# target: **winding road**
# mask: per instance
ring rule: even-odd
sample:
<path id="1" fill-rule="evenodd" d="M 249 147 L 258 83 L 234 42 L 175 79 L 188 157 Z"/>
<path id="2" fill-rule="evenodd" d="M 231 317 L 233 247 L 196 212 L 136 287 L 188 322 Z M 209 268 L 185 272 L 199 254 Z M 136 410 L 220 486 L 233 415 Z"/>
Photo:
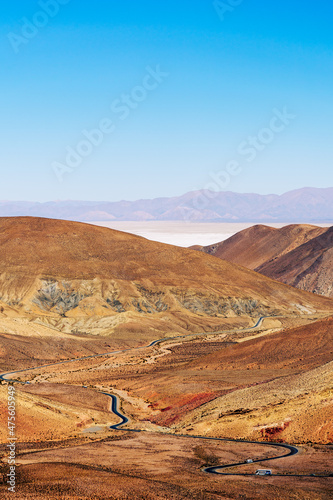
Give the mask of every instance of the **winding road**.
<path id="1" fill-rule="evenodd" d="M 7 379 L 6 377 L 20 373 L 28 371 L 32 371 L 37 369 L 60 365 L 63 364 L 106 356 L 116 354 L 123 353 L 131 350 L 135 350 L 146 349 L 154 346 L 160 343 L 171 340 L 176 340 L 191 337 L 196 337 L 206 335 L 220 335 L 224 333 L 235 333 L 235 330 L 224 330 L 226 331 L 212 332 L 203 332 L 195 334 L 195 333 L 179 336 L 161 338 L 153 341 L 147 345 L 135 347 L 131 347 L 126 349 L 111 351 L 105 353 L 97 354 L 81 357 L 60 361 L 48 364 L 41 365 L 34 367 L 17 370 L 0 374 L 0 380 L 11 382 L 21 383 L 20 381 Z M 245 332 L 258 328 L 266 317 L 262 315 L 258 320 L 254 326 L 238 330 L 237 331 Z"/>
<path id="2" fill-rule="evenodd" d="M 192 334 L 181 336 L 169 337 L 156 340 L 145 346 L 112 351 L 106 353 L 87 356 L 62 361 L 14 371 L 1 374 L 0 379 L 6 382 L 26 383 L 13 379 L 6 378 L 20 373 L 43 368 L 79 361 L 135 350 L 149 348 L 165 341 L 174 340 L 190 337 L 195 337 L 203 335 L 227 333 L 232 333 L 228 330 L 219 332 Z M 263 459 L 253 460 L 252 463 L 276 460 L 288 457 L 298 453 L 298 449 L 294 446 L 282 443 L 264 442 L 241 440 L 182 434 L 174 434 L 164 433 L 170 436 L 186 438 L 224 442 L 228 442 L 252 444 L 264 446 L 274 447 L 287 450 L 286 454 Z M 133 429 L 122 429 L 123 426 L 129 422 L 129 419 L 118 410 L 118 397 L 110 393 L 101 392 L 105 395 L 111 398 L 111 411 L 122 420 L 108 428 L 115 430 L 120 430 L 128 432 L 150 432 L 148 431 Z M 217 466 L 206 467 L 201 470 L 206 473 L 222 475 L 229 475 L 252 476 L 256 474 L 252 473 L 223 473 L 218 471 L 223 469 L 245 465 L 251 465 L 245 461 L 243 462 L 235 463 Z M 271 475 L 287 477 L 292 476 L 301 477 L 314 476 L 314 474 L 307 475 L 301 474 L 273 474 Z M 266 317 L 260 317 L 254 326 L 241 330 L 244 331 L 252 330 L 260 326 L 262 322 Z M 331 477 L 331 475 L 317 475 L 314 477 Z"/>
<path id="3" fill-rule="evenodd" d="M 298 450 L 296 447 L 286 444 L 267 442 L 260 442 L 254 441 L 219 438 L 201 436 L 184 434 L 167 434 L 171 436 L 193 439 L 208 440 L 212 441 L 242 443 L 282 448 L 286 449 L 288 451 L 286 454 L 263 459 L 253 460 L 252 463 L 268 461 L 280 459 L 297 454 Z M 119 411 L 118 406 L 119 401 L 118 397 L 110 393 L 103 392 L 102 394 L 111 397 L 111 411 L 122 420 L 118 423 L 110 426 L 110 429 L 117 430 L 122 430 L 128 432 L 148 432 L 142 430 L 125 428 L 127 429 L 122 429 L 120 428 L 130 421 L 129 419 Z M 222 469 L 244 465 L 250 465 L 246 461 L 242 462 L 218 466 L 206 467 L 202 469 L 203 472 L 221 475 L 239 475 L 246 476 L 255 474 L 248 474 L 222 473 L 217 471 Z"/>

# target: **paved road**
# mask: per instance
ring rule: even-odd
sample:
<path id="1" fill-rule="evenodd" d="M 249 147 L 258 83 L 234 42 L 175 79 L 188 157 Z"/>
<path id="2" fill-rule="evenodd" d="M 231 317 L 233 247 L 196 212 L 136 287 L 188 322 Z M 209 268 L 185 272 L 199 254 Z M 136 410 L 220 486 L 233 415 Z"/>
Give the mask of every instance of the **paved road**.
<path id="1" fill-rule="evenodd" d="M 169 434 L 167 435 L 178 437 L 194 439 L 217 441 L 254 444 L 265 446 L 272 446 L 287 449 L 287 453 L 281 456 L 281 455 L 265 459 L 258 460 L 254 460 L 253 463 L 258 462 L 262 462 L 270 460 L 274 460 L 297 454 L 299 450 L 295 447 L 290 445 L 277 443 L 264 443 L 260 442 L 230 439 L 209 437 L 184 434 Z M 111 411 L 122 420 L 118 423 L 110 426 L 110 429 L 117 430 L 122 430 L 132 432 L 148 432 L 135 429 L 121 429 L 125 424 L 129 422 L 129 419 L 119 411 L 118 406 L 119 401 L 118 397 L 110 393 L 103 392 L 102 394 L 111 397 Z M 201 470 L 207 473 L 216 474 L 222 474 L 217 470 L 248 464 L 245 462 L 238 463 L 221 466 L 207 467 Z"/>
<path id="2" fill-rule="evenodd" d="M 0 375 L 0 379 L 9 382 L 20 382 L 14 379 L 9 379 L 6 377 L 15 375 L 22 372 L 31 371 L 42 368 L 54 366 L 89 359 L 125 352 L 135 349 L 143 349 L 151 347 L 165 341 L 173 340 L 191 337 L 195 337 L 210 334 L 207 332 L 195 334 L 158 339 L 145 346 L 112 351 L 106 353 L 93 355 L 42 365 L 35 367 L 4 373 Z M 288 451 L 285 455 L 281 455 L 265 459 L 252 461 L 255 463 L 280 459 L 297 454 L 299 450 L 295 447 L 287 444 L 250 441 L 228 439 L 178 434 L 167 434 L 171 436 L 195 439 L 231 442 L 240 443 L 246 443 L 265 446 L 272 446 L 285 449 Z M 111 405 L 111 411 L 122 420 L 118 424 L 111 425 L 109 429 L 118 430 L 123 430 L 133 432 L 147 432 L 136 429 L 121 429 L 122 426 L 129 422 L 128 418 L 118 410 L 118 397 L 112 394 L 102 392 L 102 394 L 109 396 L 112 400 Z M 201 470 L 207 473 L 223 475 L 236 475 L 247 476 L 255 474 L 220 473 L 219 471 L 226 468 L 235 467 L 246 464 L 248 462 L 241 462 L 220 466 L 207 467 Z M 252 330 L 260 326 L 265 317 L 264 316 L 259 318 L 255 325 L 240 331 L 245 331 Z M 211 332 L 211 334 L 231 333 L 231 330 L 217 332 Z M 303 475 L 292 475 L 299 477 L 306 477 Z M 331 477 L 331 475 L 325 476 L 315 476 L 318 477 Z"/>
<path id="3" fill-rule="evenodd" d="M 206 467 L 202 469 L 203 472 L 212 474 L 221 475 L 254 476 L 256 473 L 251 473 L 219 472 L 223 469 L 245 465 L 251 466 L 251 464 L 262 463 L 266 461 L 279 460 L 291 456 L 296 455 L 299 451 L 297 447 L 283 443 L 265 442 L 219 438 L 201 436 L 184 434 L 173 434 L 165 433 L 170 436 L 211 441 L 242 443 L 273 447 L 288 450 L 285 454 L 262 459 L 255 460 L 250 464 L 245 461 L 241 462 L 218 466 Z M 118 410 L 119 398 L 113 394 L 103 392 L 102 394 L 111 397 L 111 411 L 122 420 L 118 423 L 110 426 L 110 429 L 129 432 L 150 432 L 131 428 L 120 429 L 130 420 Z M 333 476 L 333 474 L 326 475 L 302 474 L 272 474 L 266 477 L 276 476 L 283 477 L 316 477 L 320 478 Z"/>
<path id="4" fill-rule="evenodd" d="M 169 337 L 158 339 L 153 341 L 147 345 L 108 352 L 104 353 L 80 357 L 62 361 L 37 366 L 0 374 L 0 380 L 8 381 L 12 381 L 19 382 L 18 380 L 12 380 L 6 378 L 9 376 L 28 371 L 32 371 L 37 369 L 54 366 L 79 361 L 101 357 L 115 354 L 122 353 L 132 350 L 136 350 L 145 349 L 166 341 L 182 339 L 190 337 L 195 337 L 207 335 L 219 335 L 225 333 L 233 333 L 237 330 L 224 330 L 226 331 L 212 332 L 204 332 L 195 334 L 191 334 L 180 336 Z M 259 326 L 266 317 L 260 317 L 254 326 L 242 329 L 238 329 L 237 331 L 244 332 L 255 329 Z"/>

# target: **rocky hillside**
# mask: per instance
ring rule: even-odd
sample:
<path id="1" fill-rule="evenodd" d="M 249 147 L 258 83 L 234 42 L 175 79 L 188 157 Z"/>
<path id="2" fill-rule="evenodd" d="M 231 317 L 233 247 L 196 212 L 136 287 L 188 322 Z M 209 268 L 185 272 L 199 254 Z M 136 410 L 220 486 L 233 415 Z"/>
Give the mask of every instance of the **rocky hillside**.
<path id="1" fill-rule="evenodd" d="M 156 331 L 221 329 L 221 320 L 241 319 L 245 321 L 263 315 L 312 313 L 332 310 L 332 301 L 299 291 L 253 272 L 226 262 L 203 253 L 154 242 L 129 234 L 87 224 L 39 218 L 0 218 L 0 300 L 4 315 L 11 309 L 64 329 L 94 329 L 95 334 L 103 330 L 114 331 L 136 330 L 149 332 L 156 337 Z"/>
<path id="2" fill-rule="evenodd" d="M 333 418 L 332 392 L 331 388 L 333 379 L 332 363 L 333 335 L 333 321 L 331 317 L 307 326 L 291 329 L 231 346 L 190 363 L 187 369 L 218 371 L 225 382 L 229 382 L 231 388 L 225 395 L 203 405 L 187 416 L 185 422 L 196 432 L 200 432 L 208 425 L 212 433 L 218 432 L 223 435 L 244 438 L 292 442 L 314 442 L 331 443 L 333 439 L 332 416 Z M 234 383 L 239 387 L 231 387 Z"/>
<path id="3" fill-rule="evenodd" d="M 192 247 L 196 249 L 236 264 L 244 266 L 279 281 L 304 290 L 329 297 L 333 296 L 332 278 L 333 258 L 332 242 L 333 228 L 325 228 L 309 225 L 289 225 L 279 229 L 261 225 L 255 225 L 238 233 L 225 241 L 204 247 Z"/>
<path id="4" fill-rule="evenodd" d="M 265 263 L 256 269 L 260 273 L 301 289 L 306 290 L 322 295 L 333 297 L 333 226 L 323 233 L 314 238 L 284 255 L 270 262 Z"/>
<path id="5" fill-rule="evenodd" d="M 253 270 L 264 264 L 285 254 L 306 242 L 324 233 L 328 229 L 310 225 L 296 224 L 298 225 L 289 225 L 279 229 L 264 225 L 256 225 L 241 231 L 224 241 L 211 245 L 195 248 L 209 254 L 246 267 Z"/>

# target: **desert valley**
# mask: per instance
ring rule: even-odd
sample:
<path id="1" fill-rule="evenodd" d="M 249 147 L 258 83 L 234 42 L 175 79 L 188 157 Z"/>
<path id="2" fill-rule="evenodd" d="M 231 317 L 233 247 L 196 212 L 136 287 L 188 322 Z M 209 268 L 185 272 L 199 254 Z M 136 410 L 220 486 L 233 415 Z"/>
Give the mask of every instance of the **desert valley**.
<path id="1" fill-rule="evenodd" d="M 8 387 L 14 387 L 16 403 L 16 498 L 21 499 L 226 499 L 330 499 L 333 486 L 333 369 L 332 228 L 297 224 L 276 228 L 256 224 L 222 242 L 204 247 L 182 248 L 151 241 L 136 235 L 84 223 L 34 217 L 1 217 L 0 222 L 0 265 L 1 439 L 2 499 L 12 498 L 6 483 L 8 471 Z M 269 469 L 273 474 L 263 478 L 255 475 L 257 469 Z"/>
<path id="2" fill-rule="evenodd" d="M 242 0 L 178 1 L 121 1 L 19 0 L 2 2 L 0 25 L 1 86 L 0 271 L 0 500 L 331 500 L 333 496 L 333 181 L 331 136 L 333 108 L 333 2 L 247 1 Z"/>

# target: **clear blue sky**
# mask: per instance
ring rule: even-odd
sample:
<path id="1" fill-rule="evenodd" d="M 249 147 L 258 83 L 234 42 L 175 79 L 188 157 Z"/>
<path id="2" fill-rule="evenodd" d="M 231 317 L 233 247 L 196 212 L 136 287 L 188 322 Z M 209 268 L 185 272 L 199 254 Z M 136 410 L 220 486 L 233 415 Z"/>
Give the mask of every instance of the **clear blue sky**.
<path id="1" fill-rule="evenodd" d="M 239 4 L 224 12 L 215 10 L 212 0 L 108 0 L 58 0 L 40 2 L 30 0 L 4 1 L 1 5 L 0 50 L 2 74 L 0 82 L 1 116 L 1 172 L 0 199 L 42 201 L 58 199 L 115 200 L 174 196 L 211 185 L 213 173 L 222 179 L 229 161 L 238 162 L 237 173 L 221 187 L 238 192 L 279 193 L 305 186 L 322 187 L 333 186 L 332 118 L 333 114 L 333 3 L 328 1 L 246 0 L 225 0 L 225 4 Z M 112 132 L 94 138 L 100 145 L 82 144 L 83 132 L 98 128 L 102 119 L 112 120 Z M 75 149 L 81 141 L 82 150 L 90 152 L 74 170 L 66 161 L 67 147 Z M 60 183 L 54 171 L 55 161 L 68 168 Z M 282 122 L 272 121 L 277 112 L 285 109 L 293 117 Z M 154 79 L 148 74 L 159 66 L 164 76 Z M 130 95 L 130 102 L 119 104 Z M 150 87 L 143 90 L 143 82 Z M 255 139 L 255 146 L 247 144 Z"/>

